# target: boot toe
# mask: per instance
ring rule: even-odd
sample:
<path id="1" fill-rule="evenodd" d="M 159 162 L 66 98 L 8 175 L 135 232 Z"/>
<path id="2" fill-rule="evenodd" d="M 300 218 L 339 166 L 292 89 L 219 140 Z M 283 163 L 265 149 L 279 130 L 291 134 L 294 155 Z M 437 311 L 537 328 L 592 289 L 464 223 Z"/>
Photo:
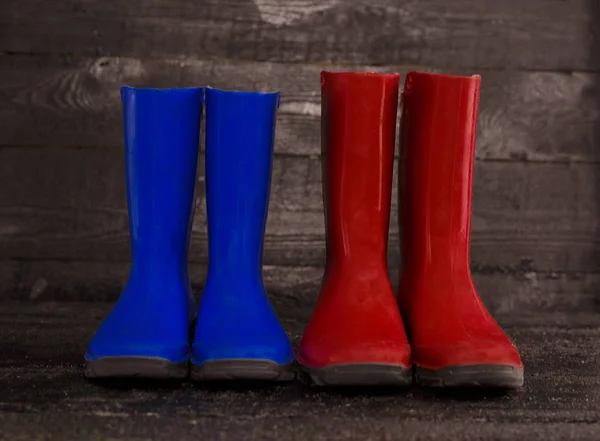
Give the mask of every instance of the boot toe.
<path id="1" fill-rule="evenodd" d="M 182 300 L 182 308 L 162 309 L 158 307 L 149 308 L 142 313 L 137 305 L 124 296 L 116 305 L 100 326 L 89 344 L 85 357 L 88 362 L 102 358 L 111 357 L 136 357 L 159 358 L 175 363 L 183 363 L 189 360 L 189 314 Z"/>
<path id="2" fill-rule="evenodd" d="M 281 365 L 291 363 L 295 357 L 289 340 L 282 326 L 276 318 L 266 320 L 268 316 L 264 316 L 265 320 L 259 323 L 248 319 L 237 322 L 209 321 L 198 322 L 192 347 L 192 363 L 198 365 L 210 360 L 223 360 L 246 359 L 269 360 Z"/>
<path id="3" fill-rule="evenodd" d="M 234 360 L 238 359 L 253 360 L 269 360 L 281 365 L 289 364 L 294 360 L 294 356 L 292 348 L 288 341 L 275 341 L 268 339 L 259 339 L 263 342 L 253 341 L 237 341 L 222 342 L 214 340 L 209 344 L 201 343 L 203 342 L 194 343 L 192 347 L 192 363 L 198 365 L 213 360 Z"/>
<path id="4" fill-rule="evenodd" d="M 411 350 L 409 345 L 393 342 L 383 342 L 356 344 L 351 342 L 341 345 L 325 345 L 317 343 L 315 344 L 301 344 L 297 355 L 299 363 L 308 367 L 321 368 L 338 364 L 372 364 L 395 365 L 408 369 L 411 367 Z"/>
<path id="5" fill-rule="evenodd" d="M 217 290 L 209 285 L 204 291 L 199 311 L 192 348 L 192 364 L 199 365 L 210 360 L 237 360 L 241 359 L 256 360 L 267 360 L 282 365 L 291 363 L 295 357 L 289 340 L 275 312 L 269 302 L 266 293 L 262 287 L 251 287 L 244 290 L 232 289 L 232 292 L 242 291 L 246 295 L 240 296 L 239 301 L 233 302 L 227 299 L 234 299 L 237 294 Z"/>
<path id="6" fill-rule="evenodd" d="M 413 346 L 413 362 L 418 366 L 426 369 L 437 370 L 450 366 L 471 365 L 504 365 L 522 368 L 523 366 L 518 350 L 510 341 L 467 341 L 457 343 L 436 345 L 418 346 Z"/>
<path id="7" fill-rule="evenodd" d="M 155 358 L 167 360 L 173 363 L 183 363 L 189 360 L 189 343 L 186 341 L 174 341 L 170 342 L 159 339 L 154 339 L 141 336 L 136 337 L 110 336 L 105 337 L 101 335 L 91 340 L 84 358 L 87 362 L 110 357 L 138 357 Z"/>

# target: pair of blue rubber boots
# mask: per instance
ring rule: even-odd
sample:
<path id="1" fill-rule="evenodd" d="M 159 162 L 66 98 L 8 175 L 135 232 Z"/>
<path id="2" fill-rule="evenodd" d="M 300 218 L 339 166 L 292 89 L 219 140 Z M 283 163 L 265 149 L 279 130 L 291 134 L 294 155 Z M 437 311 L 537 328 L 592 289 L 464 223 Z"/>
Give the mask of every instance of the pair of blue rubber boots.
<path id="1" fill-rule="evenodd" d="M 131 377 L 166 379 L 186 378 L 191 368 L 192 380 L 213 381 L 235 379 L 266 380 L 290 380 L 294 354 L 289 341 L 267 297 L 261 276 L 264 233 L 268 208 L 276 114 L 280 93 L 237 92 L 206 88 L 170 89 L 146 89 L 123 87 L 121 91 L 124 118 L 127 197 L 132 254 L 132 263 L 128 282 L 118 301 L 91 341 L 85 356 L 85 374 L 88 378 Z M 187 261 L 193 215 L 202 108 L 206 110 L 205 176 L 209 242 L 208 273 L 197 314 L 190 283 Z M 190 330 L 194 336 L 190 345 Z"/>

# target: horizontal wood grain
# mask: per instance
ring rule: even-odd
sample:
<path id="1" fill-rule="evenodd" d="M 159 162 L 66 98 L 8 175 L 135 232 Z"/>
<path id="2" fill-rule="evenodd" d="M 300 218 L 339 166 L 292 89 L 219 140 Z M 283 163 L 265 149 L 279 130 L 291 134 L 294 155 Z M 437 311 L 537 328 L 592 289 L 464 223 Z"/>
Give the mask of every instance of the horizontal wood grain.
<path id="1" fill-rule="evenodd" d="M 12 300 L 33 301 L 72 301 L 111 302 L 116 300 L 127 282 L 130 266 L 129 262 L 52 261 L 41 260 L 33 261 L 10 260 L 0 262 L 0 301 Z M 272 299 L 277 305 L 288 305 L 290 310 L 295 307 L 310 308 L 314 303 L 323 272 L 322 268 L 316 267 L 265 266 L 263 268 L 263 280 Z M 206 264 L 192 263 L 189 267 L 192 287 L 195 294 L 199 297 L 206 278 Z"/>
<path id="2" fill-rule="evenodd" d="M 113 302 L 118 298 L 128 278 L 129 262 L 27 261 L 0 261 L 0 301 L 24 301 L 31 302 L 68 301 Z M 493 314 L 502 314 L 562 312 L 569 313 L 595 310 L 600 302 L 600 273 L 554 273 L 530 271 L 521 273 L 505 274 L 474 273 L 474 282 L 485 304 Z M 263 279 L 272 302 L 279 311 L 285 311 L 286 316 L 308 318 L 316 301 L 323 273 L 323 267 L 272 266 L 267 264 L 263 269 Z M 200 297 L 206 274 L 206 264 L 194 263 L 189 266 L 193 292 Z M 397 286 L 397 271 L 393 270 L 391 274 L 392 285 Z"/>
<path id="3" fill-rule="evenodd" d="M 85 147 L 113 147 L 122 145 L 122 122 L 119 87 L 124 84 L 146 87 L 178 87 L 203 85 L 242 90 L 282 90 L 282 100 L 278 116 L 275 149 L 279 153 L 297 155 L 320 155 L 320 110 L 319 73 L 327 65 L 288 65 L 273 63 L 236 63 L 220 61 L 146 60 L 130 58 L 92 58 L 74 59 L 54 57 L 6 56 L 0 58 L 0 145 L 70 146 Z M 482 159 L 552 161 L 600 161 L 600 150 L 596 145 L 600 137 L 600 75 L 581 73 L 574 74 L 493 71 L 483 73 L 478 133 L 477 158 Z M 355 69 L 405 73 L 406 69 L 360 66 Z"/>
<path id="4" fill-rule="evenodd" d="M 305 0 L 233 0 L 225 2 L 218 0 L 135 0 L 125 1 L 83 0 L 3 0 L 0 4 L 0 51 L 24 53 L 56 53 L 97 55 L 159 57 L 167 56 L 302 63 L 401 64 L 453 67 L 543 70 L 599 70 L 600 58 L 592 55 L 595 51 L 593 34 L 598 14 L 593 2 L 588 0 L 455 0 L 451 2 L 444 0 L 324 0 L 317 2 Z"/>
<path id="5" fill-rule="evenodd" d="M 114 261 L 127 261 L 129 257 L 128 227 L 124 180 L 123 152 L 119 150 L 22 148 L 0 148 L 0 258 Z M 600 270 L 599 166 L 583 164 L 522 163 L 477 161 L 475 169 L 472 233 L 472 265 L 475 272 L 495 274 L 541 271 L 586 272 Z M 275 156 L 265 250 L 265 264 L 321 266 L 324 262 L 324 235 L 320 163 L 319 158 Z M 206 217 L 203 196 L 203 174 L 199 178 L 190 259 L 194 262 L 207 262 Z M 397 265 L 399 261 L 396 192 L 394 185 L 390 246 L 390 265 Z"/>

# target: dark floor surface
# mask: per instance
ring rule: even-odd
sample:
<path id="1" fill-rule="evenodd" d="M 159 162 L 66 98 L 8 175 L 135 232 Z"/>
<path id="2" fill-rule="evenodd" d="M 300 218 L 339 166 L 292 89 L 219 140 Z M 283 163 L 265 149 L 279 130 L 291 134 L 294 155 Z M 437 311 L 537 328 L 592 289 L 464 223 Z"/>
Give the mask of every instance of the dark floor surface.
<path id="1" fill-rule="evenodd" d="M 112 440 L 164 440 L 175 441 L 198 440 L 374 440 L 546 440 L 600 440 L 600 314 L 523 316 L 499 317 L 506 330 L 521 349 L 526 367 L 526 383 L 523 390 L 510 393 L 438 392 L 416 388 L 405 390 L 321 391 L 296 384 L 273 387 L 244 385 L 236 388 L 202 388 L 186 383 L 176 385 L 118 384 L 104 385 L 91 383 L 82 378 L 81 362 L 86 343 L 108 310 L 109 305 L 70 303 L 5 304 L 0 304 L 0 440 Z M 302 319 L 287 319 L 286 326 L 296 341 L 302 328 Z"/>

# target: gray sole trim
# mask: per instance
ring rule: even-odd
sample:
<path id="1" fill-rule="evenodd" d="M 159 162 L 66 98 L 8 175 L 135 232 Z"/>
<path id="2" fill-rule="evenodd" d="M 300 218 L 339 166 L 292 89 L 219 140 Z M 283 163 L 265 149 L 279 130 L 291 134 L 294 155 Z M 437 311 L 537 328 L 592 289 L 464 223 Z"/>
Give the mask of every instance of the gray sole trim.
<path id="1" fill-rule="evenodd" d="M 292 363 L 281 365 L 271 360 L 263 359 L 223 359 L 221 360 L 209 360 L 200 365 L 192 365 L 191 372 L 191 376 L 192 380 L 201 382 L 210 381 L 281 381 L 292 381 L 295 375 L 291 369 Z"/>
<path id="2" fill-rule="evenodd" d="M 177 364 L 166 359 L 153 357 L 123 356 L 116 356 L 114 357 L 104 357 L 91 361 L 86 361 L 84 371 L 84 376 L 90 379 L 111 378 L 144 378 L 170 380 L 187 378 L 188 372 L 188 362 Z"/>
<path id="3" fill-rule="evenodd" d="M 401 366 L 388 364 L 368 363 L 353 363 L 351 364 L 339 364 L 328 366 L 324 368 L 314 368 L 299 364 L 299 369 L 301 373 L 301 379 L 304 383 L 311 384 L 318 386 L 381 386 L 385 385 L 392 386 L 409 386 L 412 382 L 412 370 Z"/>
<path id="4" fill-rule="evenodd" d="M 416 367 L 415 374 L 415 379 L 418 384 L 428 387 L 470 387 L 493 388 L 518 388 L 522 386 L 524 382 L 524 369 L 515 366 L 507 365 L 480 364 L 482 365 L 463 365 L 451 366 L 438 370 L 432 370 Z"/>

